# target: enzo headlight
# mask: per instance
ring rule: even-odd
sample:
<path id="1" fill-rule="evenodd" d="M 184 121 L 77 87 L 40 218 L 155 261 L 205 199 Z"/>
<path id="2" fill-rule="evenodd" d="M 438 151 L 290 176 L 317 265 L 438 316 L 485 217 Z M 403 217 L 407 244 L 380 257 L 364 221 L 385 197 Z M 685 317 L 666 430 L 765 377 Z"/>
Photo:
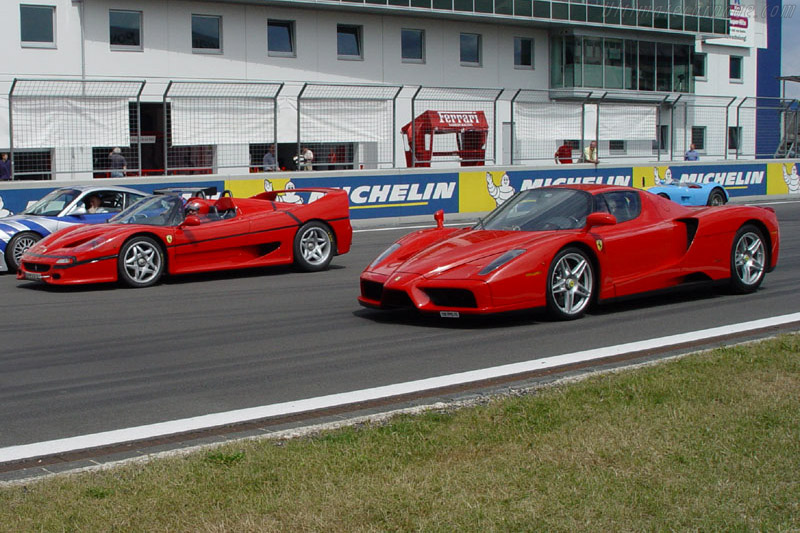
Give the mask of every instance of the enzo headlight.
<path id="1" fill-rule="evenodd" d="M 398 243 L 395 243 L 390 246 L 375 259 L 369 266 L 369 268 L 373 268 L 379 264 L 398 249 L 402 246 Z"/>
<path id="2" fill-rule="evenodd" d="M 56 264 L 70 264 L 74 262 L 76 260 L 72 257 L 63 257 L 56 260 Z"/>
<path id="3" fill-rule="evenodd" d="M 520 255 L 527 251 L 524 249 L 515 249 L 507 252 L 498 257 L 491 262 L 482 269 L 479 273 L 479 275 L 486 275 L 490 273 Z"/>

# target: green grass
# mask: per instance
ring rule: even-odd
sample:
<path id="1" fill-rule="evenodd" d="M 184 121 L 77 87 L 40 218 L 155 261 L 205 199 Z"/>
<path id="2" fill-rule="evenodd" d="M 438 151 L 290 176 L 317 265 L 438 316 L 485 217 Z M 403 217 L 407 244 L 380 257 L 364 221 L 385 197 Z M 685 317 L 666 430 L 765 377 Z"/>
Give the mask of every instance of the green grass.
<path id="1" fill-rule="evenodd" d="M 292 440 L 244 441 L 188 455 L 41 480 L 0 488 L 0 531 L 337 531 L 350 532 L 371 531 L 800 531 L 800 335 L 789 335 L 756 344 L 715 350 L 648 367 L 593 376 L 582 381 L 545 388 L 526 395 L 503 397 L 478 407 L 397 417 L 380 425 L 363 425 Z"/>

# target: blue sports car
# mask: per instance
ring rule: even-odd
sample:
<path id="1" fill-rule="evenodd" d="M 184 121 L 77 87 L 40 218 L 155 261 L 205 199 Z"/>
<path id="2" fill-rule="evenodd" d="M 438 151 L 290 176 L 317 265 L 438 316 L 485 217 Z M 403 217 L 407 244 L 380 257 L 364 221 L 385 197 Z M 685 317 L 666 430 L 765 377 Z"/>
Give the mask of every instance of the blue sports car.
<path id="1" fill-rule="evenodd" d="M 70 225 L 102 223 L 134 202 L 147 194 L 137 190 L 123 187 L 107 186 L 76 186 L 56 189 L 28 207 L 20 214 L 0 218 L 0 272 L 8 271 L 15 272 L 18 268 L 20 258 L 25 251 L 45 236 Z"/>
<path id="2" fill-rule="evenodd" d="M 669 199 L 682 205 L 693 206 L 714 206 L 723 205 L 728 202 L 729 198 L 727 191 L 719 183 L 708 183 L 704 184 L 698 183 L 673 181 L 659 180 L 656 186 L 648 189 L 649 193 L 650 192 Z"/>

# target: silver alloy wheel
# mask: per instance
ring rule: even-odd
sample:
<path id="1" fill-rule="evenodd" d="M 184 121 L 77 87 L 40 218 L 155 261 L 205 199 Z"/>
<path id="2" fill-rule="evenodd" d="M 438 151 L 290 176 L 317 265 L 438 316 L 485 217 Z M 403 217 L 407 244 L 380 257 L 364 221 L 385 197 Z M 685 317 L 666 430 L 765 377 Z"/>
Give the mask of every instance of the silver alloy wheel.
<path id="1" fill-rule="evenodd" d="M 300 249 L 303 259 L 312 266 L 318 266 L 326 263 L 331 253 L 331 240 L 327 231 L 320 227 L 311 226 L 302 234 L 300 242 Z"/>
<path id="2" fill-rule="evenodd" d="M 160 275 L 162 258 L 160 251 L 156 245 L 148 241 L 137 241 L 126 249 L 123 262 L 125 272 L 130 279 L 139 284 L 145 284 L 151 282 Z"/>
<path id="3" fill-rule="evenodd" d="M 753 232 L 746 232 L 740 237 L 735 246 L 734 259 L 735 274 L 744 286 L 752 286 L 759 282 L 765 271 L 766 253 L 762 239 L 759 235 Z"/>
<path id="4" fill-rule="evenodd" d="M 560 258 L 552 271 L 550 287 L 553 302 L 564 315 L 569 316 L 579 315 L 590 303 L 593 290 L 593 280 L 592 269 L 588 261 L 583 255 L 576 253 L 568 253 Z"/>
<path id="5" fill-rule="evenodd" d="M 12 253 L 13 260 L 16 266 L 20 265 L 21 257 L 26 251 L 40 240 L 37 236 L 31 233 L 26 233 L 20 235 L 15 241 Z"/>

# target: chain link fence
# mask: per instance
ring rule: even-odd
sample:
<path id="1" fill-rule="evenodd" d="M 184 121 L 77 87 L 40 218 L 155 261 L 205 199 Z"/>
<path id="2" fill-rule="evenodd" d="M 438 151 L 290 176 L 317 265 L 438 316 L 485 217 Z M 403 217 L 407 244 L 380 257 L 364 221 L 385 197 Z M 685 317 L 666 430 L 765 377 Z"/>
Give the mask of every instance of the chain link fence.
<path id="1" fill-rule="evenodd" d="M 165 133 L 164 138 L 165 174 L 212 174 L 223 168 L 243 172 L 261 170 L 263 158 L 268 145 L 277 143 L 277 98 L 282 88 L 283 83 L 171 81 L 163 94 Z"/>
<path id="2" fill-rule="evenodd" d="M 139 134 L 139 102 L 145 81 L 96 80 L 14 79 L 9 94 L 9 123 L 14 179 L 39 180 L 56 179 L 59 174 L 86 179 L 140 173 L 141 149 Z"/>
<path id="3" fill-rule="evenodd" d="M 511 124 L 503 149 L 513 165 L 552 164 L 557 151 L 577 163 L 589 142 L 597 139 L 600 161 L 679 161 L 692 144 L 703 159 L 739 159 L 796 157 L 798 153 L 798 101 L 789 99 L 668 94 L 637 95 L 589 90 L 517 90 L 512 97 L 502 89 L 457 88 L 308 83 L 295 85 L 291 95 L 283 96 L 283 82 L 170 81 L 159 102 L 140 102 L 145 81 L 15 79 L 9 93 L 9 134 L 15 179 L 83 179 L 139 175 L 208 174 L 220 172 L 244 173 L 278 169 L 331 170 L 497 164 L 498 104 Z M 278 117 L 278 97 L 289 100 L 285 116 Z"/>
<path id="4" fill-rule="evenodd" d="M 412 98 L 411 105 L 412 119 L 401 128 L 408 167 L 427 167 L 439 162 L 459 162 L 462 167 L 496 163 L 496 135 L 495 118 L 497 110 L 497 102 L 503 90 L 499 89 L 420 87 Z"/>
<path id="5" fill-rule="evenodd" d="M 396 100 L 402 86 L 349 85 L 308 83 L 304 85 L 298 96 L 298 143 L 293 158 L 294 166 L 302 170 L 337 170 L 359 168 L 391 168 L 395 166 L 394 140 Z"/>

